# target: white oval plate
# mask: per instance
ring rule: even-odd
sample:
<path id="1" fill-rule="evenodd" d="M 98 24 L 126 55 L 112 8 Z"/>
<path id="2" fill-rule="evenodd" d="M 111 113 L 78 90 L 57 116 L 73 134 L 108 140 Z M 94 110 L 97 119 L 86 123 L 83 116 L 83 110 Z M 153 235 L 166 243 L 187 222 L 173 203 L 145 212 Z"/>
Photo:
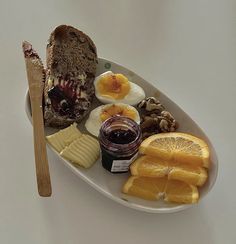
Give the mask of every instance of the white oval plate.
<path id="1" fill-rule="evenodd" d="M 129 173 L 117 174 L 111 174 L 102 167 L 100 158 L 90 169 L 85 169 L 74 165 L 60 156 L 49 144 L 49 147 L 64 164 L 73 172 L 82 179 L 101 193 L 113 200 L 125 206 L 143 211 L 155 213 L 169 213 L 183 210 L 194 205 L 165 203 L 161 200 L 157 201 L 149 201 L 140 199 L 120 193 L 122 186 L 129 176 Z M 152 96 L 158 98 L 168 111 L 170 111 L 176 119 L 180 125 L 178 131 L 190 133 L 204 139 L 208 144 L 210 148 L 211 158 L 211 166 L 207 183 L 200 189 L 200 200 L 210 191 L 214 184 L 217 176 L 218 164 L 217 156 L 211 142 L 198 125 L 179 107 L 159 90 L 133 72 L 120 65 L 105 59 L 99 58 L 97 70 L 97 75 L 109 70 L 113 71 L 115 73 L 121 73 L 128 77 L 129 80 L 141 86 L 145 91 L 147 97 Z M 29 96 L 27 91 L 26 100 L 26 112 L 29 119 L 31 122 L 31 113 Z M 84 126 L 87 116 L 79 125 L 80 130 L 88 134 Z M 50 128 L 45 128 L 46 135 L 56 132 L 57 130 Z M 96 101 L 93 104 L 93 108 L 100 104 Z"/>

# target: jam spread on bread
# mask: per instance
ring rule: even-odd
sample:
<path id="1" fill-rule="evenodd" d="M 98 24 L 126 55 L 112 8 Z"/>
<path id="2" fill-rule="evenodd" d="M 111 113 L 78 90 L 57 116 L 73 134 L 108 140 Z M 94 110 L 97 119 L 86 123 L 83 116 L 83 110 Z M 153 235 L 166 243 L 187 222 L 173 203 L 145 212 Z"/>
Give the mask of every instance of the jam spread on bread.
<path id="1" fill-rule="evenodd" d="M 79 86 L 79 83 L 72 81 L 59 81 L 59 84 L 56 85 L 52 87 L 48 90 L 48 96 L 51 101 L 51 104 L 55 112 L 57 112 L 61 115 L 63 116 L 68 115 L 70 119 L 71 118 L 75 118 L 79 112 L 82 112 L 83 108 L 79 108 L 77 104 L 78 101 L 86 103 L 87 100 L 85 98 L 81 97 L 82 89 L 83 91 L 83 86 Z"/>
<path id="2" fill-rule="evenodd" d="M 52 105 L 55 111 L 59 112 L 62 116 L 63 115 L 71 113 L 74 103 L 72 99 L 68 96 L 66 96 L 65 92 L 58 86 L 54 86 L 48 91 L 48 95 L 51 100 Z"/>

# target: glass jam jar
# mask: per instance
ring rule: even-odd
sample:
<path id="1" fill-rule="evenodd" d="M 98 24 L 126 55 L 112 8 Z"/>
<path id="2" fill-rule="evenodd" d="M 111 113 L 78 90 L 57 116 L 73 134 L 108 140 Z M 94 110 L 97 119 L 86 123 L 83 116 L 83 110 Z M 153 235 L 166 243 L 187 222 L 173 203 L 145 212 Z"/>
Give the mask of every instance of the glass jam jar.
<path id="1" fill-rule="evenodd" d="M 119 173 L 128 172 L 130 164 L 134 161 L 138 153 L 138 149 L 141 143 L 141 131 L 140 127 L 136 122 L 131 119 L 127 117 L 119 116 L 114 116 L 104 121 L 101 127 L 99 135 L 99 141 L 101 149 L 102 157 L 102 164 L 104 168 L 112 173 Z"/>

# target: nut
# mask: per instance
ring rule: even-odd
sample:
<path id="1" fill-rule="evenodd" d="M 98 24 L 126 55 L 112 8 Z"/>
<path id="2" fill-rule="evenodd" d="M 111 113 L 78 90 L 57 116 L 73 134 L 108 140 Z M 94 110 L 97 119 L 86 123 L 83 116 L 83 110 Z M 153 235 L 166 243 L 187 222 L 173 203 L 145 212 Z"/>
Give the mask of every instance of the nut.
<path id="1" fill-rule="evenodd" d="M 168 120 L 162 119 L 159 124 L 161 131 L 166 132 L 168 132 L 169 129 L 169 125 L 167 121 Z"/>
<path id="2" fill-rule="evenodd" d="M 165 110 L 164 106 L 155 98 L 154 97 L 150 97 L 145 99 L 138 104 L 138 106 L 141 110 L 142 114 L 141 119 L 142 117 L 141 123 L 140 125 L 142 130 L 143 136 L 143 138 L 146 138 L 154 134 L 164 132 L 171 132 L 176 130 L 178 126 L 178 125 L 171 113 Z"/>
<path id="3" fill-rule="evenodd" d="M 147 111 L 154 111 L 152 110 L 162 111 L 164 110 L 164 106 L 160 103 L 160 101 L 153 97 L 148 97 L 150 98 L 147 98 L 141 101 L 138 105 L 138 107 Z"/>
<path id="4" fill-rule="evenodd" d="M 164 118 L 165 117 L 170 120 L 174 120 L 173 116 L 167 111 L 162 111 L 161 114 Z"/>

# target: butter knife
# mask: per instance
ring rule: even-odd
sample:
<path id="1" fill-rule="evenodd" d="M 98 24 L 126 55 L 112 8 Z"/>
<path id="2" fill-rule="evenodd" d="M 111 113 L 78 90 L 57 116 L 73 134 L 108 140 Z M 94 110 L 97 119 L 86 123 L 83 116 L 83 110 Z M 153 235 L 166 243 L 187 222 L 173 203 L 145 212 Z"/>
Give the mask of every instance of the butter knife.
<path id="1" fill-rule="evenodd" d="M 52 191 L 51 184 L 47 155 L 45 138 L 44 129 L 44 124 L 42 106 L 43 93 L 45 77 L 45 71 L 41 60 L 39 56 L 33 48 L 31 44 L 25 41 L 24 41 L 22 45 L 25 61 L 28 80 L 29 90 L 31 105 L 33 126 L 34 140 L 35 163 L 36 167 L 36 174 L 37 180 L 38 192 L 40 196 L 47 197 L 51 196 Z"/>

